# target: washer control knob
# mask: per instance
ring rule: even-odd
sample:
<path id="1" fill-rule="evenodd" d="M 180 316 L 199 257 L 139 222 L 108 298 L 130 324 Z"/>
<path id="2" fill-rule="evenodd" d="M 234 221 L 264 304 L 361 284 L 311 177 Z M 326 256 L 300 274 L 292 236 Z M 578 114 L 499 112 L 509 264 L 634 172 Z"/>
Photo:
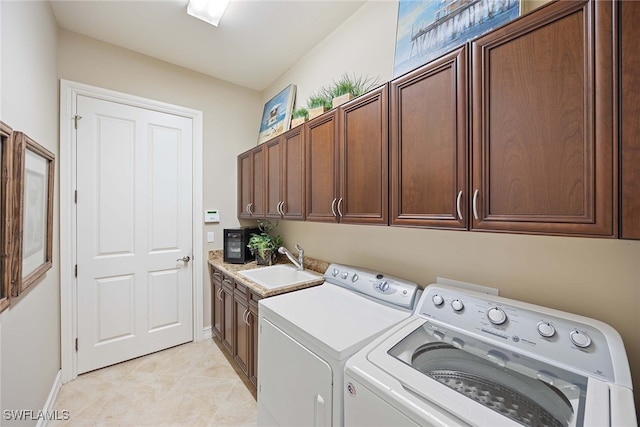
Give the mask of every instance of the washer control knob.
<path id="1" fill-rule="evenodd" d="M 575 330 L 570 333 L 570 338 L 573 344 L 581 348 L 588 348 L 591 344 L 592 343 L 591 339 L 586 333 Z"/>
<path id="2" fill-rule="evenodd" d="M 500 308 L 496 307 L 491 307 L 487 312 L 487 316 L 489 320 L 492 324 L 499 325 L 500 325 L 506 322 L 507 318 L 507 316 L 505 312 Z"/>
<path id="3" fill-rule="evenodd" d="M 432 301 L 435 306 L 440 306 L 444 303 L 444 299 L 441 295 L 437 294 L 436 294 L 432 296 Z"/>
<path id="4" fill-rule="evenodd" d="M 332 275 L 332 276 L 336 277 L 338 275 L 339 271 L 337 268 L 334 268 L 331 273 Z"/>
<path id="5" fill-rule="evenodd" d="M 352 282 L 356 282 L 359 278 L 360 277 L 356 274 L 355 273 L 352 277 Z"/>
<path id="6" fill-rule="evenodd" d="M 378 286 L 379 289 L 383 292 L 387 291 L 389 288 L 389 284 L 386 280 L 381 282 L 380 283 Z"/>
<path id="7" fill-rule="evenodd" d="M 341 278 L 343 279 L 347 279 L 348 275 L 348 272 L 345 272 L 341 274 Z"/>
<path id="8" fill-rule="evenodd" d="M 547 322 L 539 322 L 537 325 L 537 330 L 539 334 L 543 337 L 549 338 L 554 336 L 556 332 L 556 331 L 553 325 Z"/>
<path id="9" fill-rule="evenodd" d="M 464 305 L 462 301 L 458 299 L 456 299 L 451 302 L 451 305 L 454 311 L 459 312 L 464 309 Z"/>

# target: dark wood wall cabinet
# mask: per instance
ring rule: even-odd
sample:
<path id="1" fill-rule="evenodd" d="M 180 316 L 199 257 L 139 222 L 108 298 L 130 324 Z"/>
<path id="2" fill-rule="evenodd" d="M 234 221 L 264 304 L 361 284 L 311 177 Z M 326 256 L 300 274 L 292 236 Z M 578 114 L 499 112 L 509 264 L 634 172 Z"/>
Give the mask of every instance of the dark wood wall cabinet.
<path id="1" fill-rule="evenodd" d="M 297 177 L 302 167 L 306 188 L 304 212 L 306 220 L 462 230 L 575 236 L 640 238 L 640 80 L 639 73 L 640 3 L 603 0 L 553 1 L 436 59 L 303 125 L 304 162 L 290 166 L 281 159 L 268 162 L 267 170 L 281 166 L 286 171 L 270 172 L 267 181 L 281 179 L 287 183 L 286 172 L 290 167 Z M 271 196 L 284 188 L 281 183 L 269 187 L 267 216 L 281 216 L 283 194 Z M 239 196 L 240 208 L 250 200 Z M 239 192 L 249 193 L 239 181 Z"/>
<path id="2" fill-rule="evenodd" d="M 621 28 L 620 45 L 620 98 L 620 128 L 621 138 L 620 142 L 621 152 L 621 221 L 620 234 L 622 238 L 640 239 L 640 50 L 638 43 L 640 39 L 640 2 L 632 1 L 622 1 L 617 4 L 619 8 L 618 16 Z"/>
<path id="3" fill-rule="evenodd" d="M 239 155 L 237 160 L 238 170 L 238 217 L 246 219 L 264 218 L 265 214 L 265 145 L 259 145 L 253 149 Z"/>

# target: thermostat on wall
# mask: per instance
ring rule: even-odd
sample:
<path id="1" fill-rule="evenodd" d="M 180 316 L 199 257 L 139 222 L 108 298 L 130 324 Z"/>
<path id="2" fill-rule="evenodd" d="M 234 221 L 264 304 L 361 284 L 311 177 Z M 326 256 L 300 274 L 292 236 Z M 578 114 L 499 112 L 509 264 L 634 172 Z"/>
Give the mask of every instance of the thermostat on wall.
<path id="1" fill-rule="evenodd" d="M 215 222 L 219 222 L 220 220 L 220 214 L 218 210 L 206 210 L 205 213 L 204 218 L 204 222 L 206 223 Z"/>

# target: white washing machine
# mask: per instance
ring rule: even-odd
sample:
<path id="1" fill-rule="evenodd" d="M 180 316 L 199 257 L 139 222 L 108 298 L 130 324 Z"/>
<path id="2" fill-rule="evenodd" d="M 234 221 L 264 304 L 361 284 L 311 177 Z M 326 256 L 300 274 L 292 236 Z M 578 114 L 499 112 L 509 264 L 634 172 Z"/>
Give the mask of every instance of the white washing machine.
<path id="1" fill-rule="evenodd" d="M 345 366 L 345 426 L 589 426 L 637 426 L 629 365 L 623 343 L 618 333 L 608 325 L 593 319 L 508 299 L 444 285 L 430 285 L 424 291 L 414 315 L 380 337 L 351 358 Z"/>
<path id="2" fill-rule="evenodd" d="M 325 273 L 325 281 L 322 285 L 264 299 L 259 302 L 258 389 L 258 426 L 343 426 L 343 379 L 346 360 L 382 333 L 410 316 L 421 292 L 415 283 L 374 271 L 332 263 Z"/>

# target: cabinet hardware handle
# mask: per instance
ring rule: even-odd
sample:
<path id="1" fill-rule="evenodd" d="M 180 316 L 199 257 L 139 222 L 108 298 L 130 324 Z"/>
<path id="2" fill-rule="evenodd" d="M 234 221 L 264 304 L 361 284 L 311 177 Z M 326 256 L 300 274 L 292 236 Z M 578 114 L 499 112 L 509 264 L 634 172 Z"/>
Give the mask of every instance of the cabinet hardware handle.
<path id="1" fill-rule="evenodd" d="M 284 210 L 284 206 L 285 202 L 283 201 L 282 200 L 279 204 L 279 213 L 284 216 L 285 214 Z"/>
<path id="2" fill-rule="evenodd" d="M 341 197 L 338 202 L 337 205 L 337 210 L 340 217 L 344 216 L 343 215 L 341 209 L 341 205 L 343 201 L 343 198 Z"/>
<path id="3" fill-rule="evenodd" d="M 249 213 L 250 213 L 249 207 L 249 203 L 248 203 L 245 208 L 246 212 Z"/>
<path id="4" fill-rule="evenodd" d="M 245 324 L 249 326 L 248 315 L 249 317 L 249 310 L 247 309 L 245 309 L 245 312 L 243 314 L 243 320 Z"/>
<path id="5" fill-rule="evenodd" d="M 221 287 L 218 291 L 218 299 L 221 301 L 223 301 L 222 295 L 222 291 L 223 291 Z"/>
<path id="6" fill-rule="evenodd" d="M 479 190 L 477 189 L 475 189 L 473 197 L 473 204 L 472 202 L 473 210 L 473 214 L 476 221 L 480 220 L 479 219 L 477 209 L 477 202 Z"/>
<path id="7" fill-rule="evenodd" d="M 331 205 L 331 210 L 334 217 L 338 217 L 337 216 L 335 209 L 336 200 L 338 199 L 334 198 Z"/>
<path id="8" fill-rule="evenodd" d="M 282 215 L 281 209 L 281 205 L 282 203 L 280 200 L 277 205 L 277 208 L 276 209 L 278 214 L 281 215 Z"/>
<path id="9" fill-rule="evenodd" d="M 456 203 L 457 213 L 460 220 L 463 220 L 463 217 L 461 211 L 461 201 L 463 192 L 461 191 L 458 192 Z"/>
<path id="10" fill-rule="evenodd" d="M 253 203 L 251 203 L 253 202 L 249 203 L 248 207 L 248 211 L 250 215 L 253 215 L 253 211 L 252 209 Z"/>

